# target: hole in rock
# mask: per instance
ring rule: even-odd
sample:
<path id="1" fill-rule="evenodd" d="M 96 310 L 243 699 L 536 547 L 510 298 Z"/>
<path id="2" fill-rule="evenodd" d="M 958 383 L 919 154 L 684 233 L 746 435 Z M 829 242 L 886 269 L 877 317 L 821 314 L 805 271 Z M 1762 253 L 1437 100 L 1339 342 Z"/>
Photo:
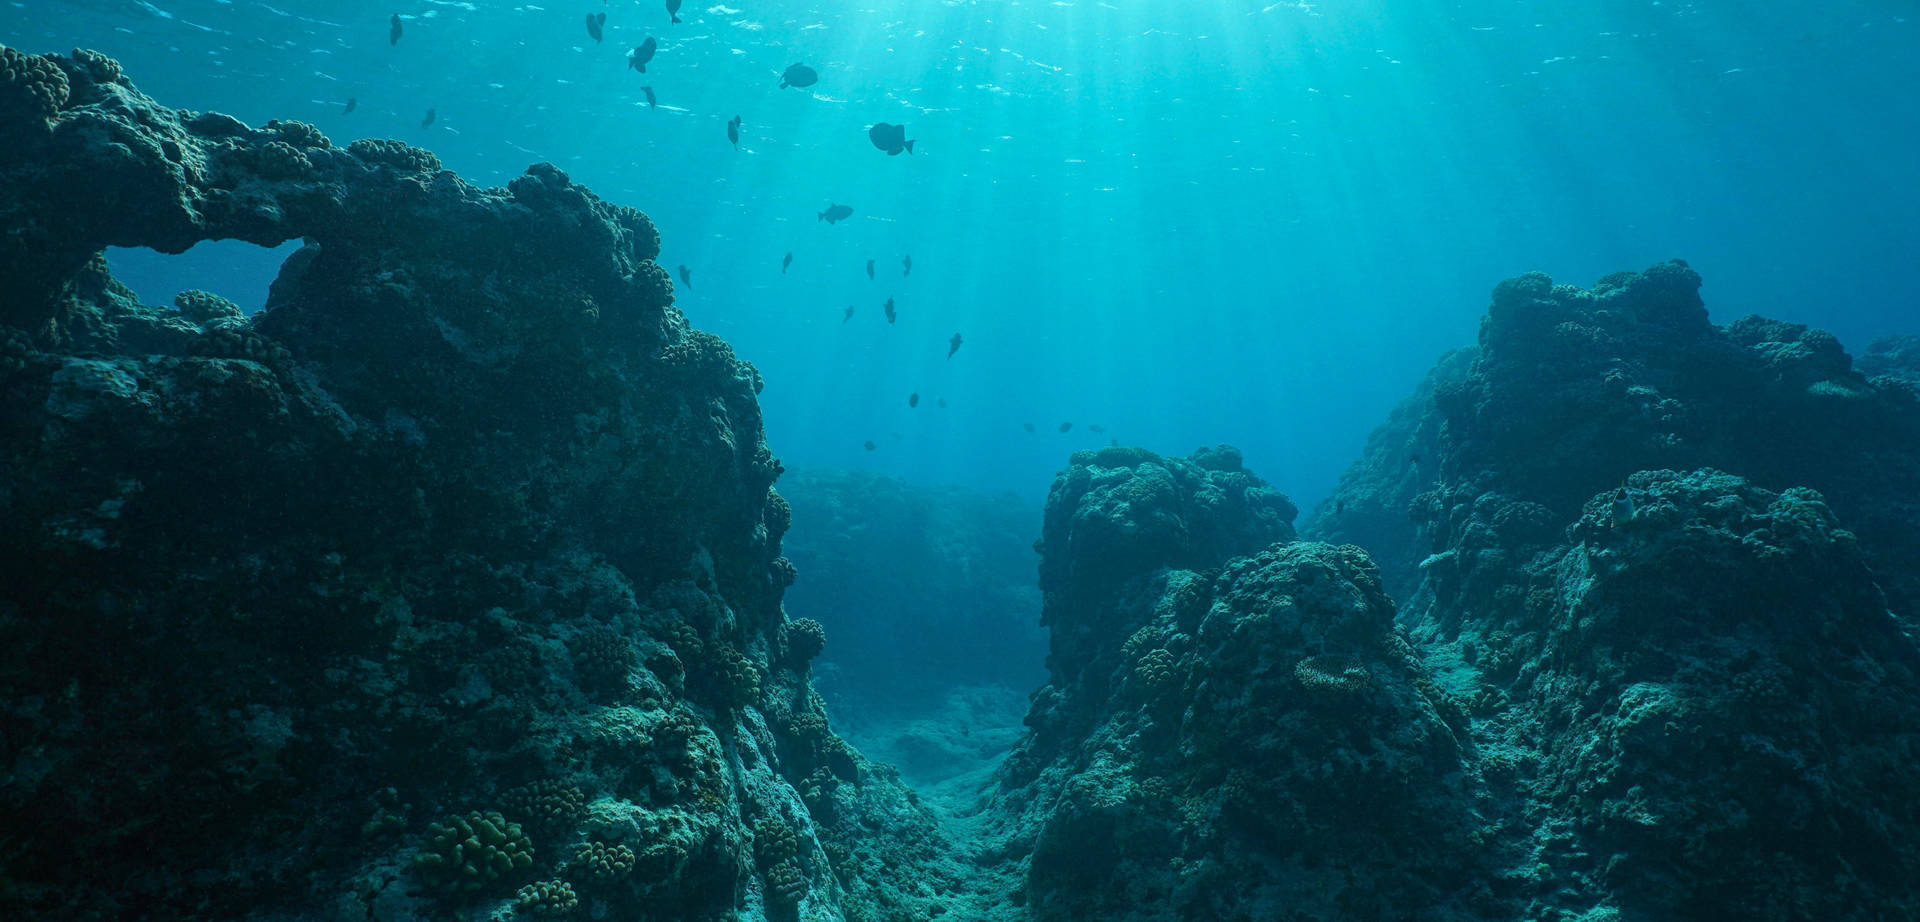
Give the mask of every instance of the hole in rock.
<path id="1" fill-rule="evenodd" d="M 269 289 L 287 258 L 299 249 L 303 241 L 295 239 L 271 248 L 236 240 L 204 240 L 182 254 L 167 254 L 145 247 L 126 248 L 110 247 L 105 254 L 113 277 L 137 293 L 140 303 L 153 306 L 170 306 L 179 292 L 196 289 L 209 291 L 232 301 L 250 316 L 264 307 Z"/>

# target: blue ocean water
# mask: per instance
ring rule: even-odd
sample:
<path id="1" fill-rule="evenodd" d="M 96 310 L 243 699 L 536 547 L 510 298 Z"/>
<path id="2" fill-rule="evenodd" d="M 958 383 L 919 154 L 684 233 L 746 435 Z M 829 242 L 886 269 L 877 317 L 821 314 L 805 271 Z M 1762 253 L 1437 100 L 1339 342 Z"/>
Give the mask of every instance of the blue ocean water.
<path id="1" fill-rule="evenodd" d="M 532 162 L 552 161 L 605 197 L 646 211 L 663 234 L 663 264 L 692 271 L 677 300 L 696 326 L 718 333 L 764 372 L 768 441 L 790 466 L 862 469 L 1038 496 L 1070 450 L 1118 441 L 1176 453 L 1220 441 L 1242 446 L 1249 465 L 1306 504 L 1325 492 L 1373 427 L 1443 350 L 1470 343 L 1494 282 L 1536 268 L 1572 284 L 1680 256 L 1705 275 L 1708 307 L 1721 322 L 1752 312 L 1831 328 L 1854 350 L 1876 335 L 1920 327 L 1920 186 L 1912 175 L 1920 137 L 1920 40 L 1911 3 L 1600 2 L 1044 2 L 688 3 L 675 26 L 661 3 L 317 2 L 313 0 L 9 0 L 0 6 L 0 42 L 34 52 L 93 47 L 120 60 L 145 93 L 175 105 L 315 123 L 336 142 L 388 136 L 429 148 L 475 182 L 503 184 Z M 284 253 L 215 242 L 182 257 L 116 250 L 116 272 L 152 303 L 197 286 L 257 307 Z M 914 152 L 890 157 L 868 141 L 874 122 L 903 123 Z M 779 89 L 780 73 L 797 61 L 818 69 L 817 85 Z M 644 75 L 628 67 L 628 52 L 650 36 L 659 46 Z M 833 202 L 854 208 L 840 224 L 816 219 Z M 604 41 L 590 38 L 583 17 L 605 12 Z M 735 115 L 742 123 L 737 151 L 725 135 Z"/>

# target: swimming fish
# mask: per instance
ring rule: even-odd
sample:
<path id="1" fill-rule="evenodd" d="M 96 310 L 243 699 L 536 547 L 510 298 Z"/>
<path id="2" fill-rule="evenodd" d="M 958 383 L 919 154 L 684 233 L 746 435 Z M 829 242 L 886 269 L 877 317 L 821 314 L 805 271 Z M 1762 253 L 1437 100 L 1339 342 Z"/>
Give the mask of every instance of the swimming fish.
<path id="1" fill-rule="evenodd" d="M 671 23 L 676 24 L 683 22 L 677 15 L 677 11 L 682 7 L 682 0 L 666 0 L 665 5 L 667 11 L 669 12 Z"/>
<path id="2" fill-rule="evenodd" d="M 843 319 L 843 323 L 850 321 L 851 317 L 854 315 L 855 309 L 853 305 L 849 305 L 844 312 Z"/>
<path id="3" fill-rule="evenodd" d="M 887 320 L 890 325 L 896 322 L 896 313 L 894 299 L 890 296 L 885 303 L 884 309 Z"/>
<path id="4" fill-rule="evenodd" d="M 1069 431 L 1073 427 L 1073 423 L 1069 422 L 1062 422 L 1058 428 L 1058 431 L 1063 434 Z"/>
<path id="5" fill-rule="evenodd" d="M 782 261 L 782 272 L 784 275 L 791 264 L 793 260 L 793 255 L 791 252 L 787 252 Z"/>
<path id="6" fill-rule="evenodd" d="M 392 15 L 390 22 L 390 45 L 396 45 L 402 36 L 403 32 L 401 17 L 397 13 Z"/>
<path id="7" fill-rule="evenodd" d="M 940 409 L 944 409 L 948 406 L 946 401 L 943 397 L 938 399 L 937 404 Z"/>
<path id="8" fill-rule="evenodd" d="M 909 407 L 913 408 L 917 407 L 919 400 L 918 392 L 910 394 L 908 402 Z"/>
<path id="9" fill-rule="evenodd" d="M 1023 423 L 1023 427 L 1027 432 L 1032 433 L 1036 431 L 1035 425 L 1031 422 Z"/>
<path id="10" fill-rule="evenodd" d="M 870 440 L 863 443 L 865 450 L 870 452 L 876 450 L 876 444 Z"/>
<path id="11" fill-rule="evenodd" d="M 657 40 L 649 35 L 640 45 L 635 47 L 629 57 L 629 68 L 640 73 L 646 73 L 646 65 L 654 56 L 657 50 Z M 649 89 L 648 95 L 650 102 L 653 97 Z"/>
<path id="12" fill-rule="evenodd" d="M 817 214 L 817 220 L 824 220 L 831 225 L 850 216 L 854 210 L 849 206 L 834 204 L 830 202 L 829 208 Z"/>
<path id="13" fill-rule="evenodd" d="M 912 267 L 912 262 L 910 254 L 903 257 L 902 261 L 903 269 L 903 276 L 910 275 Z"/>
<path id="14" fill-rule="evenodd" d="M 875 260 L 869 259 L 866 264 L 866 273 L 869 277 L 870 281 L 875 278 Z"/>
<path id="15" fill-rule="evenodd" d="M 1635 511 L 1635 507 L 1627 488 L 1623 485 L 1616 493 L 1611 505 L 1611 527 L 1618 527 L 1631 519 Z"/>
<path id="16" fill-rule="evenodd" d="M 950 340 L 950 346 L 949 353 L 947 357 L 950 360 L 964 342 L 960 333 L 955 333 Z"/>
<path id="17" fill-rule="evenodd" d="M 1104 434 L 1107 430 L 1103 426 L 1096 424 L 1090 424 L 1088 427 L 1091 432 L 1098 434 Z"/>
<path id="18" fill-rule="evenodd" d="M 433 124 L 437 117 L 435 109 L 429 108 L 426 112 L 421 124 L 423 129 L 428 127 Z"/>
<path id="19" fill-rule="evenodd" d="M 785 70 L 779 88 L 803 88 L 816 84 L 818 77 L 817 72 L 801 63 L 796 63 Z"/>
<path id="20" fill-rule="evenodd" d="M 650 110 L 657 107 L 657 102 L 655 94 L 651 86 L 644 86 L 640 88 L 646 100 Z"/>
<path id="21" fill-rule="evenodd" d="M 599 14 L 586 14 L 585 23 L 589 35 L 598 43 L 603 40 L 603 29 L 606 15 L 604 12 Z"/>
<path id="22" fill-rule="evenodd" d="M 739 131 L 742 121 L 741 117 L 737 115 L 728 122 L 727 131 L 727 135 L 737 152 L 739 140 Z"/>
<path id="23" fill-rule="evenodd" d="M 691 291 L 690 269 L 683 264 L 678 266 L 678 274 L 681 282 Z"/>
<path id="24" fill-rule="evenodd" d="M 357 98 L 349 98 L 346 102 L 341 115 L 351 114 L 357 107 Z"/>
<path id="25" fill-rule="evenodd" d="M 898 155 L 903 149 L 911 155 L 915 141 L 906 139 L 904 126 L 880 122 L 871 127 L 869 131 L 869 137 L 874 146 L 891 156 Z"/>

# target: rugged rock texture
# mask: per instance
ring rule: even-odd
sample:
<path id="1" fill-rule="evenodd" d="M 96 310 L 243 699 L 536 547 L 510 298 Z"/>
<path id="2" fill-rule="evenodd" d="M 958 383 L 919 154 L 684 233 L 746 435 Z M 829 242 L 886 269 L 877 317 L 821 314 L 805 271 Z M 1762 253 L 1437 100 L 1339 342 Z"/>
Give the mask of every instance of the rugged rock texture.
<path id="1" fill-rule="evenodd" d="M 1397 587 L 1424 581 L 1431 598 L 1414 598 L 1409 611 L 1448 630 L 1453 614 L 1520 607 L 1525 597 L 1505 577 L 1533 551 L 1555 543 L 1587 497 L 1616 488 L 1637 470 L 1712 468 L 1736 473 L 1772 490 L 1806 485 L 1820 490 L 1862 542 L 1895 611 L 1910 620 L 1920 614 L 1920 530 L 1920 405 L 1912 388 L 1859 373 L 1835 339 L 1825 332 L 1750 316 L 1721 328 L 1709 323 L 1698 293 L 1701 278 L 1679 261 L 1638 273 L 1617 273 L 1586 289 L 1556 285 L 1537 272 L 1498 285 L 1481 330 L 1478 354 L 1468 374 L 1435 387 L 1424 428 L 1440 430 L 1440 450 L 1429 464 L 1429 486 L 1414 502 L 1413 514 L 1397 532 L 1361 518 L 1373 502 L 1393 505 L 1405 491 L 1375 491 L 1365 477 L 1351 476 L 1309 532 L 1329 535 L 1365 530 L 1399 568 L 1398 548 L 1417 542 L 1425 547 L 1424 574 L 1392 573 L 1388 581 Z M 1372 445 L 1360 469 L 1398 465 L 1397 446 Z"/>
<path id="2" fill-rule="evenodd" d="M 1034 585 L 1032 545 L 1041 510 L 1010 495 L 989 496 L 962 489 L 918 486 L 874 474 L 799 470 L 782 478 L 781 491 L 793 508 L 794 531 L 784 540 L 784 552 L 806 576 L 784 598 L 789 616 L 811 618 L 824 625 L 830 642 L 816 670 L 829 694 L 870 715 L 882 711 L 927 714 L 961 685 L 1000 684 L 1025 694 L 1042 682 L 1046 637 L 1040 626 L 1040 595 Z"/>
<path id="3" fill-rule="evenodd" d="M 769 488 L 781 469 L 762 439 L 756 371 L 675 311 L 652 224 L 637 211 L 603 202 L 544 164 L 502 189 L 476 189 L 399 142 L 361 141 L 342 149 L 299 122 L 264 126 L 156 106 L 100 55 L 36 56 L 0 49 L 0 357 L 0 828 L 7 829 L 0 915 L 23 918 L 483 918 L 502 910 L 680 919 L 929 917 L 936 883 L 941 842 L 928 815 L 830 732 L 807 678 L 805 628 L 785 625 L 779 601 L 795 570 L 779 553 L 786 506 Z M 304 238 L 254 319 L 206 292 L 183 294 L 175 310 L 141 306 L 105 272 L 106 245 L 178 250 L 216 236 L 268 245 Z"/>
<path id="4" fill-rule="evenodd" d="M 1015 896 L 1036 919 L 1401 918 L 1416 908 L 1435 913 L 1460 899 L 1455 881 L 1470 877 L 1463 754 L 1447 721 L 1462 716 L 1433 686 L 1397 628 L 1376 568 L 1358 548 L 1292 542 L 1293 505 L 1240 466 L 1238 453 L 1222 447 L 1180 461 L 1129 448 L 1079 453 L 1056 481 L 1047 509 L 1041 570 L 1055 646 L 1050 684 L 1035 695 L 1026 737 L 1001 772 L 994 807 L 1003 823 L 994 853 L 1007 856 Z"/>
<path id="5" fill-rule="evenodd" d="M 1920 391 L 1920 335 L 1894 335 L 1880 338 L 1869 344 L 1866 350 L 1859 358 L 1857 364 L 1862 373 L 1871 376 L 1883 376 L 1895 379 L 1915 389 Z"/>

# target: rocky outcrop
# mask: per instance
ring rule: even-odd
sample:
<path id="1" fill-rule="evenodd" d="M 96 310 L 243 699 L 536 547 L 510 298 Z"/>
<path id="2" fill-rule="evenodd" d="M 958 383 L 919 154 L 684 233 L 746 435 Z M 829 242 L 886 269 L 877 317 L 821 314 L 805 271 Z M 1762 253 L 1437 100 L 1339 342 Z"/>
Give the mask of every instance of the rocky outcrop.
<path id="1" fill-rule="evenodd" d="M 1920 392 L 1920 335 L 1892 335 L 1879 338 L 1870 343 L 1856 364 L 1862 373 L 1871 377 L 1884 377 L 1894 379 Z"/>
<path id="2" fill-rule="evenodd" d="M 7 836 L 0 914 L 25 918 L 483 918 L 504 909 L 680 919 L 929 916 L 930 892 L 897 881 L 942 848 L 929 816 L 830 732 L 779 603 L 795 572 L 779 548 L 788 521 L 758 411 L 759 375 L 717 338 L 691 330 L 674 306 L 652 223 L 539 164 L 504 189 L 476 189 L 399 142 L 359 141 L 342 148 L 299 122 L 250 127 L 228 117 L 159 107 L 99 55 L 37 56 L 0 48 L 0 280 L 0 760 L 0 822 Z M 177 250 L 225 236 L 265 245 L 304 240 L 253 318 L 212 293 L 189 292 L 172 309 L 142 306 L 105 271 L 107 245 Z"/>
<path id="3" fill-rule="evenodd" d="M 1920 618 L 1920 551 L 1920 455 L 1920 404 L 1911 388 L 1857 371 L 1837 341 L 1826 332 L 1750 316 L 1721 328 L 1710 323 L 1698 294 L 1701 278 L 1681 262 L 1670 262 L 1641 272 L 1610 275 L 1588 290 L 1559 284 L 1536 272 L 1500 284 L 1482 326 L 1478 353 L 1468 373 L 1435 388 L 1420 427 L 1440 430 L 1439 451 L 1428 462 L 1427 486 L 1398 530 L 1362 518 L 1370 503 L 1398 504 L 1404 490 L 1377 490 L 1356 472 L 1308 532 L 1343 535 L 1363 528 L 1400 571 L 1387 577 L 1393 586 L 1424 586 L 1431 599 L 1408 593 L 1410 613 L 1450 631 L 1449 612 L 1515 610 L 1525 595 L 1506 582 L 1507 569 L 1555 542 L 1588 496 L 1615 489 L 1637 470 L 1711 468 L 1732 472 L 1768 488 L 1815 487 L 1861 540 L 1894 609 L 1906 619 Z M 1399 446 L 1372 445 L 1358 469 L 1400 465 Z M 1405 571 L 1395 548 L 1423 546 L 1419 573 Z"/>

